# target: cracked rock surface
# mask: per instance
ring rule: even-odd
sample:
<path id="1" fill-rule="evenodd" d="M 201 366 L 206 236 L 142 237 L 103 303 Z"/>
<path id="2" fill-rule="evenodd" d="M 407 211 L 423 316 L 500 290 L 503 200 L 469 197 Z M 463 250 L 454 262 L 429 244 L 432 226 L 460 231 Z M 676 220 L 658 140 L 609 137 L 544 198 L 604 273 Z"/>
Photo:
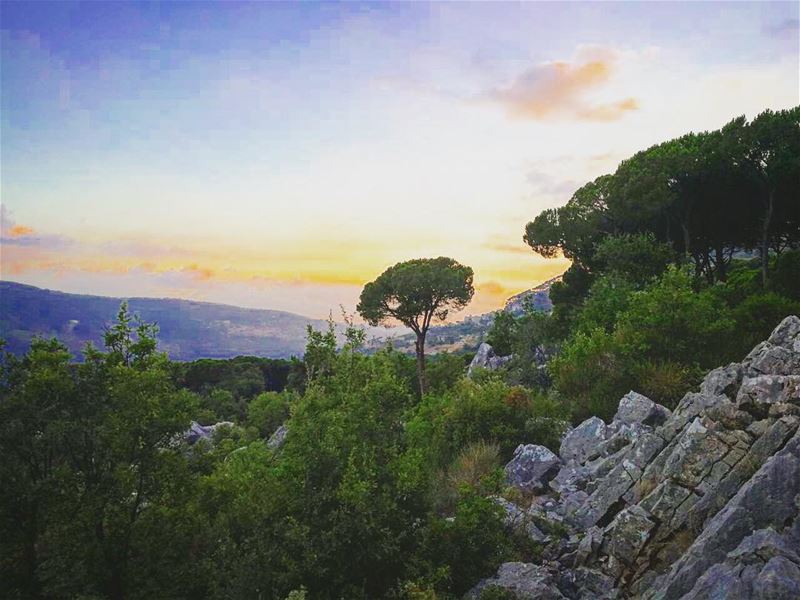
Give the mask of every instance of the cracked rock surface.
<path id="1" fill-rule="evenodd" d="M 477 599 L 484 588 L 495 587 L 515 593 L 518 598 L 643 598 L 647 600 L 769 598 L 775 600 L 800 599 L 800 317 L 789 316 L 742 361 L 709 372 L 696 392 L 687 393 L 673 412 L 632 391 L 622 398 L 614 420 L 608 424 L 593 416 L 564 436 L 558 457 L 541 447 L 522 445 L 506 469 L 511 483 L 536 496 L 527 510 L 503 500 L 510 523 L 526 522 L 526 513 L 538 522 L 558 521 L 563 535 L 543 534 L 539 527 L 531 529 L 531 537 L 545 545 L 542 564 L 505 563 L 495 577 L 484 580 L 467 595 Z"/>

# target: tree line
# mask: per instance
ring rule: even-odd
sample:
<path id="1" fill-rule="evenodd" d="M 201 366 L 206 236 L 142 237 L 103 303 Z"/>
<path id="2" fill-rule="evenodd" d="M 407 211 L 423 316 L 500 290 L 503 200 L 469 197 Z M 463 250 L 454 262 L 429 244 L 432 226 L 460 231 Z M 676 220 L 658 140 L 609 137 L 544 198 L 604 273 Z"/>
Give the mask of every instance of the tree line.
<path id="1" fill-rule="evenodd" d="M 667 244 L 676 255 L 692 262 L 697 273 L 712 281 L 726 281 L 729 264 L 738 250 L 756 250 L 761 258 L 762 284 L 767 282 L 770 252 L 779 255 L 785 250 L 800 247 L 800 106 L 787 110 L 765 111 L 750 121 L 742 115 L 718 130 L 688 134 L 654 146 L 622 161 L 615 172 L 598 178 L 578 189 L 564 206 L 544 211 L 526 226 L 524 241 L 536 252 L 548 258 L 560 253 L 573 261 L 572 270 L 591 272 L 597 268 L 596 252 L 602 238 L 626 234 L 649 233 L 658 241 Z"/>

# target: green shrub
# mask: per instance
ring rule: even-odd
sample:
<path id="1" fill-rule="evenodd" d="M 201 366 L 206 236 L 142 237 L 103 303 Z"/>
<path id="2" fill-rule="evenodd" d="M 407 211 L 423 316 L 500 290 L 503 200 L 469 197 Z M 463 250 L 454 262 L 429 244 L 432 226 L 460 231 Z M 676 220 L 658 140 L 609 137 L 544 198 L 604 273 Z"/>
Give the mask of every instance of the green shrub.
<path id="1" fill-rule="evenodd" d="M 465 375 L 466 367 L 464 356 L 459 354 L 453 354 L 446 352 L 442 352 L 428 359 L 426 369 L 427 392 L 437 394 L 443 393 L 455 385 L 457 381 Z"/>
<path id="2" fill-rule="evenodd" d="M 635 373 L 636 384 L 634 388 L 654 401 L 673 410 L 680 399 L 688 392 L 695 388 L 702 378 L 702 371 L 698 368 L 674 362 L 659 362 L 648 361 L 636 366 Z"/>
<path id="3" fill-rule="evenodd" d="M 787 251 L 783 253 L 777 258 L 775 268 L 770 278 L 770 284 L 773 290 L 780 294 L 796 301 L 800 301 L 800 250 Z"/>
<path id="4" fill-rule="evenodd" d="M 460 380 L 453 389 L 442 395 L 427 395 L 411 415 L 406 425 L 410 446 L 419 449 L 434 468 L 444 468 L 453 460 L 461 449 L 472 443 L 483 441 L 498 444 L 502 458 L 507 459 L 523 437 L 526 422 L 532 415 L 530 406 L 527 400 L 529 393 L 521 388 L 512 387 L 497 379 L 491 378 L 480 382 L 464 379 Z"/>
<path id="5" fill-rule="evenodd" d="M 588 333 L 578 332 L 563 348 L 561 354 L 550 361 L 549 368 L 553 376 L 555 387 L 565 400 L 574 422 L 580 422 L 591 416 L 598 416 L 607 421 L 611 419 L 616 411 L 620 397 L 629 391 L 635 382 L 635 378 L 632 372 L 633 359 L 629 350 L 621 344 L 616 334 L 611 334 L 601 329 L 596 329 Z"/>
<path id="6" fill-rule="evenodd" d="M 733 318 L 736 324 L 735 328 L 736 334 L 732 341 L 731 352 L 731 360 L 740 360 L 758 343 L 766 339 L 774 328 L 788 315 L 800 314 L 800 301 L 796 301 L 773 292 L 768 292 L 750 296 L 733 309 Z"/>
<path id="7" fill-rule="evenodd" d="M 288 419 L 291 405 L 296 397 L 292 392 L 264 392 L 252 400 L 247 407 L 247 424 L 256 428 L 262 437 L 269 436 L 282 424 Z"/>
<path id="8" fill-rule="evenodd" d="M 433 507 L 440 513 L 450 513 L 460 494 L 467 490 L 487 492 L 494 492 L 499 487 L 500 479 L 499 473 L 501 464 L 499 445 L 492 443 L 487 443 L 481 440 L 467 446 L 460 451 L 450 466 L 445 470 L 441 471 L 432 484 Z"/>
<path id="9" fill-rule="evenodd" d="M 459 598 L 481 579 L 493 574 L 503 561 L 512 557 L 514 548 L 503 522 L 503 509 L 491 499 L 484 497 L 469 491 L 459 500 L 453 518 L 432 518 L 420 532 L 419 553 L 420 567 L 429 573 L 429 579 L 436 579 L 434 584 L 438 592 L 453 594 Z"/>
<path id="10" fill-rule="evenodd" d="M 557 454 L 562 436 L 569 424 L 569 411 L 562 401 L 554 394 L 540 394 L 532 394 L 530 406 L 530 416 L 525 424 L 525 442 L 534 443 L 546 446 Z"/>
<path id="11" fill-rule="evenodd" d="M 212 389 L 209 393 L 201 397 L 202 408 L 213 413 L 217 421 L 231 421 L 240 422 L 244 420 L 244 415 L 246 410 L 244 401 L 240 400 L 229 391 L 224 389 Z"/>
<path id="12" fill-rule="evenodd" d="M 519 319 L 512 314 L 503 310 L 495 312 L 492 325 L 487 334 L 486 342 L 491 345 L 498 356 L 506 356 L 513 353 L 518 343 Z"/>
<path id="13" fill-rule="evenodd" d="M 603 272 L 613 274 L 617 277 L 628 281 L 632 285 L 641 287 L 654 277 L 660 275 L 675 258 L 674 252 L 668 244 L 658 242 L 652 233 L 645 234 L 635 234 L 605 237 L 598 245 L 593 258 L 602 268 Z"/>
<path id="14" fill-rule="evenodd" d="M 727 350 L 735 325 L 727 307 L 721 303 L 713 292 L 707 289 L 695 291 L 692 274 L 687 269 L 671 268 L 644 290 L 633 294 L 629 308 L 620 317 L 616 331 L 621 341 L 643 359 L 677 362 L 714 369 L 727 355 Z"/>
<path id="15" fill-rule="evenodd" d="M 495 585 L 490 585 L 483 589 L 478 597 L 478 600 L 518 600 L 518 595 L 511 590 L 505 589 Z"/>
<path id="16" fill-rule="evenodd" d="M 627 280 L 617 275 L 612 274 L 598 278 L 592 286 L 577 319 L 577 329 L 584 331 L 590 331 L 597 328 L 601 328 L 609 332 L 613 331 L 619 314 L 623 313 L 629 306 L 632 294 L 636 289 L 634 285 Z"/>

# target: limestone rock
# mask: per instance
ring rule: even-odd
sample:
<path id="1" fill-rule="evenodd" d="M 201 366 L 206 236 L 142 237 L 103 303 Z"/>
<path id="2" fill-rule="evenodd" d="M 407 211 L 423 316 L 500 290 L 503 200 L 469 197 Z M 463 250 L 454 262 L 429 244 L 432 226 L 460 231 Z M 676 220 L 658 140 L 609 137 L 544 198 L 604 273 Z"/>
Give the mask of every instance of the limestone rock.
<path id="1" fill-rule="evenodd" d="M 653 426 L 662 424 L 671 414 L 669 410 L 662 406 L 657 404 L 645 396 L 641 394 L 631 391 L 621 399 L 616 413 L 613 420 L 629 424 L 639 423 Z"/>
<path id="2" fill-rule="evenodd" d="M 790 315 L 785 318 L 773 331 L 767 341 L 772 344 L 777 346 L 781 346 L 790 350 L 797 354 L 800 354 L 800 317 L 794 315 Z"/>
<path id="3" fill-rule="evenodd" d="M 618 559 L 626 565 L 632 565 L 649 536 L 649 532 L 654 528 L 655 523 L 650 514 L 638 505 L 634 505 L 618 514 L 605 531 L 607 541 L 605 547 L 608 554 Z"/>
<path id="4" fill-rule="evenodd" d="M 482 592 L 488 588 L 499 588 L 514 593 L 519 600 L 561 600 L 565 598 L 556 585 L 555 575 L 543 566 L 529 563 L 511 562 L 500 565 L 496 576 L 482 581 L 466 594 L 466 598 L 477 600 Z"/>
<path id="5" fill-rule="evenodd" d="M 597 417 L 591 417 L 567 433 L 561 442 L 559 454 L 562 460 L 566 461 L 575 460 L 580 463 L 584 462 L 586 459 L 599 444 L 606 440 L 608 434 L 605 422 L 601 419 Z"/>
<path id="6" fill-rule="evenodd" d="M 509 484 L 526 492 L 538 492 L 544 490 L 549 481 L 556 475 L 561 464 L 560 458 L 544 446 L 529 444 L 527 445 L 519 445 L 515 450 L 513 459 L 506 465 L 505 470 Z"/>
<path id="7" fill-rule="evenodd" d="M 503 508 L 505 514 L 504 519 L 505 525 L 511 529 L 525 533 L 529 538 L 537 542 L 545 542 L 546 536 L 536 525 L 530 514 L 519 507 L 515 504 L 506 500 L 501 497 L 497 496 L 492 498 L 497 504 Z"/>
<path id="8" fill-rule="evenodd" d="M 749 377 L 744 379 L 736 397 L 737 406 L 753 412 L 764 412 L 769 410 L 769 405 L 780 403 L 800 403 L 800 375 L 760 375 L 755 377 Z"/>
<path id="9" fill-rule="evenodd" d="M 663 584 L 663 589 L 654 597 L 666 599 L 679 598 L 690 591 L 700 576 L 712 566 L 723 561 L 727 553 L 734 549 L 743 539 L 757 529 L 770 526 L 781 529 L 787 521 L 797 518 L 798 512 L 797 498 L 800 487 L 800 436 L 795 435 L 782 450 L 770 458 L 736 494 L 721 511 L 714 516 L 684 555 L 675 563 Z"/>
<path id="10" fill-rule="evenodd" d="M 483 342 L 480 345 L 468 368 L 468 376 L 472 375 L 476 368 L 481 368 L 489 370 L 496 370 L 506 365 L 513 357 L 511 356 L 497 356 L 494 350 L 490 344 Z"/>
<path id="11" fill-rule="evenodd" d="M 267 446 L 271 449 L 276 450 L 284 445 L 288 430 L 285 424 L 281 424 L 276 430 L 270 437 L 267 442 Z"/>
<path id="12" fill-rule="evenodd" d="M 697 581 L 690 592 L 683 596 L 683 600 L 696 600 L 708 598 L 739 598 L 743 600 L 753 598 L 769 598 L 775 600 L 787 600 L 800 598 L 800 558 L 798 554 L 797 541 L 778 534 L 772 529 L 763 529 L 755 532 L 744 539 L 734 551 L 728 553 L 724 562 L 715 565 L 706 571 Z"/>
<path id="13" fill-rule="evenodd" d="M 190 445 L 193 445 L 201 440 L 205 440 L 209 442 L 213 441 L 213 437 L 217 429 L 224 427 L 233 427 L 234 423 L 226 421 L 216 423 L 212 425 L 205 426 L 201 425 L 195 421 L 191 421 L 189 430 L 185 434 L 184 440 Z"/>

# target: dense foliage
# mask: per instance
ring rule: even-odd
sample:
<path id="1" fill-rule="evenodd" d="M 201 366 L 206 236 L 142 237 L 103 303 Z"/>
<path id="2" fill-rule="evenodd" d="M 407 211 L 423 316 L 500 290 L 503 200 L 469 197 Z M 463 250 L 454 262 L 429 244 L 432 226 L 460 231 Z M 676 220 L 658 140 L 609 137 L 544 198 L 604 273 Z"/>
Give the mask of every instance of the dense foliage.
<path id="1" fill-rule="evenodd" d="M 503 353 L 514 353 L 508 375 L 512 380 L 549 389 L 550 396 L 561 399 L 576 422 L 594 414 L 610 419 L 620 396 L 633 388 L 670 407 L 697 382 L 701 371 L 740 358 L 784 317 L 800 310 L 800 109 L 766 111 L 749 122 L 739 117 L 718 131 L 690 134 L 652 147 L 622 162 L 616 172 L 586 184 L 562 207 L 544 211 L 526 226 L 524 240 L 545 258 L 563 254 L 574 262 L 551 289 L 552 317 L 530 313 L 520 318 L 498 314 L 488 338 Z M 535 347 L 557 355 L 547 364 L 547 378 L 531 356 Z"/>
<path id="2" fill-rule="evenodd" d="M 387 348 L 370 356 L 359 351 L 365 334 L 349 326 L 344 346 L 338 349 L 335 330 L 309 331 L 302 388 L 261 391 L 270 368 L 286 365 L 244 360 L 175 365 L 157 351 L 154 326 L 131 319 L 124 305 L 105 339 L 105 351 L 87 348 L 85 363 L 77 364 L 57 340 L 36 340 L 25 357 L 4 356 L 0 416 L 2 579 L 11 597 L 155 598 L 159 597 L 285 598 L 292 592 L 316 598 L 451 597 L 460 595 L 504 560 L 535 556 L 536 547 L 507 534 L 500 507 L 486 496 L 503 492 L 502 464 L 521 440 L 555 445 L 564 426 L 562 411 L 545 398 L 495 379 L 464 381 L 464 359 L 447 355 L 431 361 L 431 393 L 418 397 L 413 359 Z M 190 420 L 204 416 L 233 421 L 217 431 L 213 442 L 186 442 Z M 264 441 L 284 422 L 289 430 L 283 446 L 271 447 Z"/>

